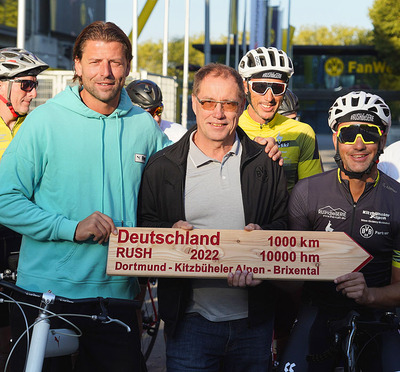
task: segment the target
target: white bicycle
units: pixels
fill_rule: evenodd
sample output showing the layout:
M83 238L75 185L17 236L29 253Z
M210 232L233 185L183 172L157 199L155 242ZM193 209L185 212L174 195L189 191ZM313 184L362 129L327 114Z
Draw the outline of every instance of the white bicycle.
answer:
M15 280L15 274L7 270L3 273L0 273L0 287L4 287L27 296L37 298L41 298L40 306L36 306L31 304L16 301L10 296L0 291L0 303L15 303L24 315L21 305L27 305L38 309L38 315L34 323L30 326L26 321L26 330L15 342L6 362L5 372L17 344L21 341L24 336L27 340L27 357L24 372L41 372L45 358L70 355L78 351L79 344L79 338L82 334L79 328L66 318L68 316L86 317L103 324L114 323L118 324L126 328L127 332L131 331L130 327L120 320L111 318L108 316L104 306L100 306L103 311L98 315L76 314L55 314L50 309L55 302L74 304L75 303L101 303L107 299L99 298L75 299L73 300L55 295L51 292L39 293L27 291L9 282L8 280ZM50 329L50 318L57 317L67 323L71 328ZM30 331L32 327L32 335L30 338Z

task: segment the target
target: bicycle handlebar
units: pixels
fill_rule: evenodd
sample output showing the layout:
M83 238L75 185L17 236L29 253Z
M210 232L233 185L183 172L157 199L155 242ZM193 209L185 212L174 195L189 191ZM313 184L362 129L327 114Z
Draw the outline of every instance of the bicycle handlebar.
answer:
M330 322L331 333L340 333L349 329L353 327L353 323L356 324L358 329L373 331L381 331L400 330L400 320L395 313L387 311L381 316L379 320L360 320L360 315L357 311L352 311L347 314L346 318L336 321Z
M338 352L344 339L350 335L351 331L359 330L368 331L374 333L381 333L396 330L400 330L400 319L394 312L386 312L381 316L380 320L360 320L360 314L353 310L349 312L345 318L338 320L329 322L330 333L334 336L334 340L329 348L323 352L318 354L311 354L306 356L308 361L316 362L324 360L333 356Z
M99 304L101 311L100 315L92 315L91 317L94 321L98 321L104 324L115 323L125 327L127 329L127 333L131 331L130 327L126 324L118 319L112 318L108 316L107 311L104 304L109 302L111 300L116 303L125 304L133 304L136 308L140 308L140 301L123 299L107 298L100 297L92 298L72 299L64 297L54 295L51 291L43 293L30 291L24 289L3 279L5 274L0 273L0 287L4 287L27 296L36 298L41 299L49 303L56 303L54 302L73 304L93 304L91 303ZM47 295L52 294L51 298Z
M86 303L87 304L94 303L98 303L101 301L107 302L112 299L114 302L122 304L132 304L139 309L140 305L139 301L134 300L110 298L96 297L89 298L73 299L55 295L55 302L74 304ZM2 286L22 294L32 297L39 298L43 298L43 293L30 291L24 289L14 284L9 282L3 278L4 274L0 274L0 287Z

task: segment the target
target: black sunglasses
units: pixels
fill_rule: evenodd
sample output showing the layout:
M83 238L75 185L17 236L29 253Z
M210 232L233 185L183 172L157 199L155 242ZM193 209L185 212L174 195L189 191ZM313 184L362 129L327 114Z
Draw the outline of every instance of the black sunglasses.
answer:
M253 92L254 92L260 95L264 95L267 93L268 89L271 89L273 94L278 96L284 94L286 89L287 84L286 83L276 82L269 82L253 81L249 81L249 84Z
M38 82L36 81L30 80L16 79L12 79L8 81L19 83L21 84L20 89L26 92L30 92L34 89L37 89L38 85Z
M359 136L365 144L371 144L379 142L381 135L382 137L383 131L377 125L373 124L351 124L347 125L340 127L337 133L337 137L340 143L347 144L354 144Z

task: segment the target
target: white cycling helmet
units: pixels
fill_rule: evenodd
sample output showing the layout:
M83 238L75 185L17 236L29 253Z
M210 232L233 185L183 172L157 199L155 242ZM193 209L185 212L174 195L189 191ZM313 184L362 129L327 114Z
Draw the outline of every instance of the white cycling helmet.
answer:
M28 51L24 49L16 48L5 48L0 50L0 79L5 80L20 76L35 76L45 70L49 67L48 65L33 54Z
M291 60L284 51L278 49L273 47L259 47L259 48L251 50L242 58L238 66L238 72L244 79L255 78L272 78L286 81L293 75L294 71L293 64Z
M360 91L354 91L336 99L336 100L329 110L328 119L328 123L332 131L335 132L338 124L345 122L357 121L358 122L364 122L378 125L384 128L386 133L389 131L391 124L391 113L389 108L382 98L373 94Z

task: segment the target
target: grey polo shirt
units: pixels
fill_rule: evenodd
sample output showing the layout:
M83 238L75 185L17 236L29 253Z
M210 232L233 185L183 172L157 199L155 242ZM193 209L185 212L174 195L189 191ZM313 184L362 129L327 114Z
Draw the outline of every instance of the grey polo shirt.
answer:
M190 140L185 188L185 210L186 218L195 228L210 229L243 229L245 224L240 177L240 165L242 146L237 136L231 149L220 162L205 155L194 143L192 134ZM248 295L246 289L229 287L226 279L192 279L193 296L187 312L197 312L210 321L226 321L247 318L248 314Z

